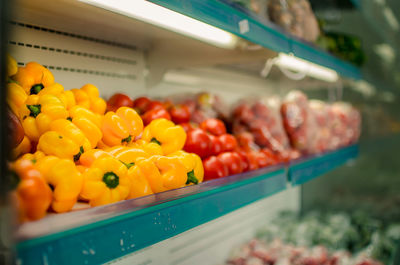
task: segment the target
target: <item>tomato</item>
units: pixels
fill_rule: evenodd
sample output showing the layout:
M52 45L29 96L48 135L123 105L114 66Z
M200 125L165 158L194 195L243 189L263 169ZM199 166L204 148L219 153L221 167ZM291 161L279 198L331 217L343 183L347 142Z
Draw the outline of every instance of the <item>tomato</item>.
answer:
M213 135L218 136L225 134L226 134L226 129L225 125L221 120L213 118L209 119L207 119L202 122L201 121L200 128L209 133Z
M234 175L243 172L243 162L240 156L237 152L226 152L219 154L217 157L220 161L228 167L229 175Z
M175 105L177 106L172 106L169 110L169 112L171 116L173 122L178 124L183 123L185 123L190 121L190 113L189 108L185 105Z
M187 123L181 123L178 125L182 126L186 133L188 133L190 131L195 129L196 127L197 129L197 125L196 124L189 122L185 122Z
M151 102L151 100L149 98L145 97L139 97L133 101L133 105L132 105L139 114L144 114L142 113L146 112L148 106Z
M225 164L220 161L216 156L211 156L204 160L203 159L204 175L204 181L208 180L222 178L228 176L229 172L228 169Z
M233 135L229 134L224 134L218 137L220 142L222 143L222 151L225 152L230 151L234 151L237 147L237 141L235 137Z
M242 162L242 166L243 172L245 172L249 170L249 161L247 157L246 152L244 150L240 150L236 153L238 153L240 157Z
M258 169L259 168L259 164L257 160L257 152L253 151L249 152L246 153L246 154L248 165L249 165L248 168L249 171Z
M131 107L133 106L133 102L131 98L128 96L124 94L120 93L115 93L107 102L107 111L113 111L115 112L118 108L123 106L127 107Z
M147 112L151 110L164 109L164 104L162 102L158 101L151 101L147 106L145 111Z
M213 155L217 155L223 151L223 146L221 142L218 137L211 135L209 135L211 142L211 154Z
M265 154L271 161L271 163L276 164L278 163L278 159L276 155L269 149L267 148L265 148L260 151Z
M14 148L18 146L20 144L24 137L24 130L21 123L17 117L11 110L8 106L6 111L7 127L8 131L7 136L7 142L10 146L8 147Z
M255 152L255 158L258 164L258 167L261 168L269 166L276 164L276 162L277 161L273 160L264 153L262 152Z
M238 146L246 151L257 150L260 148L255 144L254 140L254 136L251 133L247 132L243 132L235 135L238 143Z
M184 148L183 149L188 152L197 154L198 155L202 158L207 158L210 154L211 146L211 142L209 137L203 130L199 129L195 129L187 133L187 137Z
M141 116L143 121L144 125L147 125L153 120L161 118L164 118L168 120L171 120L171 118L168 112L163 108L159 108L161 109L155 109L147 111L146 113Z

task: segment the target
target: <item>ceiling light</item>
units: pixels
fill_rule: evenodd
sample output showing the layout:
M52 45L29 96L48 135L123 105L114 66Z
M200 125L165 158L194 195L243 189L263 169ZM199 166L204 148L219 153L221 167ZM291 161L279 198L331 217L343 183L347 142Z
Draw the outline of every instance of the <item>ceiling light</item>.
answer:
M233 49L236 45L238 39L235 35L215 27L176 12L152 3L142 0L80 0L80 1L133 18L185 35L222 48Z
M321 66L299 58L292 55L288 55L280 52L274 63L276 65L283 68L305 74L311 77L319 79L324 81L331 82L335 82L339 79L337 72L331 69Z

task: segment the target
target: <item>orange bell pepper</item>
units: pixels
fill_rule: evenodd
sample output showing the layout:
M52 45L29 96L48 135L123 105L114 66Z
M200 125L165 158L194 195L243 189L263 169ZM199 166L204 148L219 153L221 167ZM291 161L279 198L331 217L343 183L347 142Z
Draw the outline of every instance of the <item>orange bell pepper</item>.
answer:
M16 198L16 202L18 211L18 217L21 222L31 220L36 220L45 216L46 212L50 205L52 200L52 191L38 170L34 166L30 160L20 159L10 165L10 173L16 183L16 189L13 193L13 197Z
M123 145L129 144L134 138L142 133L143 128L143 124L142 120L138 114L132 108L124 107L120 107L115 113L110 111L105 114L102 125L101 129L103 134L102 142L106 145L112 147L112 146Z

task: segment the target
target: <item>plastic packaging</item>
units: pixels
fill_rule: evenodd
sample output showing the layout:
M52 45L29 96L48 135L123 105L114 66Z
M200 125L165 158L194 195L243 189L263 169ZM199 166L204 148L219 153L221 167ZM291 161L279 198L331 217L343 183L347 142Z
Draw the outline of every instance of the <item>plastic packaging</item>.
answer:
M292 147L300 151L301 153L305 154L316 153L316 143L317 127L314 115L309 106L309 102L307 97L304 93L295 90L288 93L284 99L281 106L281 112L283 120L283 124L286 131L289 137Z
M309 3L308 0L270 0L268 4L268 13L270 20L274 22L293 35L303 39L311 42L315 42L318 38L320 34L319 27L317 21Z
M234 108L233 115L233 132L236 136L246 131L250 132L253 135L255 143L261 148L268 148L275 152L282 152L290 149L290 143L283 127L282 120L280 113L280 101L278 97L275 96L271 97L266 97L256 100L249 99L242 101Z

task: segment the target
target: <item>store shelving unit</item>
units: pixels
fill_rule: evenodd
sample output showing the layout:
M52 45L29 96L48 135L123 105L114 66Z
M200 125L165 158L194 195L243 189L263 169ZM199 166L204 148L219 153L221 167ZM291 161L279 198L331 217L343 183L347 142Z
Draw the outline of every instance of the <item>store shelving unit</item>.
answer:
M358 152L358 146L354 145L336 151L300 160L289 165L282 165L258 170L211 181L200 184L145 197L121 202L110 205L82 210L58 215L51 215L39 221L25 224L20 227L17 234L19 242L17 246L19 261L23 264L38 264L45 259L48 264L60 264L67 260L73 264L78 264L84 260L91 264L104 263L157 243L222 216L239 208L284 190L290 186L302 184L356 157Z
M191 67L233 63L276 56L277 52L292 53L299 57L333 69L344 76L356 79L362 78L359 69L305 42L290 36L273 24L226 0L173 0L169 1L151 0L155 3L225 30L266 49L253 51L247 50L224 50L166 30L76 1L36 1L20 0L16 2L20 8L12 17L13 22L9 26L13 34L9 42L10 50L19 55L20 66L29 61L36 61L52 67L51 71L58 75L57 81L72 88L90 82L98 84L103 96L108 96L127 87L135 87L137 95L145 93L147 88L160 81L167 68ZM244 206L308 181L356 157L359 149L356 145L329 153L303 159L290 164L267 168L137 199L58 215L50 215L41 220L24 224L17 229L17 264L97 264L111 261L162 241L223 216ZM129 59L130 64L119 62L120 58ZM111 42L101 41L104 36ZM133 44L127 46L120 43Z
M253 14L240 6L225 0L207 0L203 1L191 0L182 1L178 0L167 1L163 0L149 0L152 2L188 16L212 25L230 32L247 40L277 52L292 53L296 56L315 63L335 70L342 75L350 78L361 79L361 74L358 68L331 55L312 44L299 39L286 33L276 25Z

